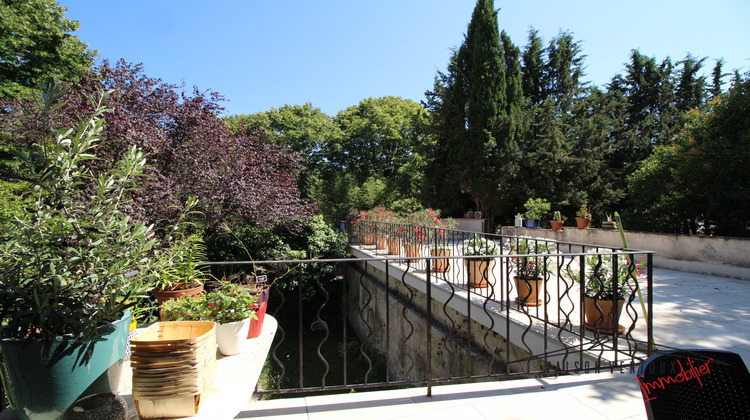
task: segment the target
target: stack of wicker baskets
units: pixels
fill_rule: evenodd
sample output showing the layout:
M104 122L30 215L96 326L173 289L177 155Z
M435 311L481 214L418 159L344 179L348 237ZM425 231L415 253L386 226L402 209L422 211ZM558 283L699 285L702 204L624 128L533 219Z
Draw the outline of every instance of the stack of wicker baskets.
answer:
M175 322L159 322L150 326L131 339L131 366L133 373L133 396L139 416L143 419L152 418L186 417L194 416L198 412L201 398L204 398L213 385L216 369L216 350L215 323L198 321L179 321Z

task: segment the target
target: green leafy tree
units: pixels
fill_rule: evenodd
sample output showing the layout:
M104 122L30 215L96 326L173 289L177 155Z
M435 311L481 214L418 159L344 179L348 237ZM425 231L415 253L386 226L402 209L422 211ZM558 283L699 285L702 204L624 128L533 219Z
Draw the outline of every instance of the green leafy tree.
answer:
M0 97L16 96L26 88L37 87L45 78L52 77L59 81L70 80L91 67L96 53L92 51L73 34L80 27L77 21L66 19L64 14L66 9L59 6L55 0L27 0L23 1L3 0L0 4Z
M248 135L261 134L272 143L280 145L287 145L292 151L297 152L306 157L306 169L310 170L318 167L324 158L324 152L327 145L339 142L342 134L337 125L333 123L331 118L308 102L303 105L285 105L280 108L254 114L235 115L224 118L228 128L234 132Z
M673 232L685 231L737 236L750 236L748 217L750 213L750 185L747 181L746 163L750 157L750 83L747 79L734 85L726 96L721 96L704 110L692 110L687 116L689 122L671 144L660 147L629 180L632 194L644 195L637 203L638 213L648 216L644 224L657 226ZM684 229L687 218L691 221L689 229ZM664 214L674 214L675 218L665 218Z

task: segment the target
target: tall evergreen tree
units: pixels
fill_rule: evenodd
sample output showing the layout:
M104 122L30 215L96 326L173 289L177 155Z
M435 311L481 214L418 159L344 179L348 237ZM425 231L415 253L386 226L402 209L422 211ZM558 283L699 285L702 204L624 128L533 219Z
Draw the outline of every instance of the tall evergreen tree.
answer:
M679 79L676 91L676 106L679 111L686 111L693 108L696 108L703 104L705 99L705 76L698 76L698 73L702 67L706 57L698 59L689 54L680 63L682 67L679 72Z
M522 85L524 94L531 105L541 104L545 100L544 77L544 69L545 65L544 52L541 39L538 35L538 31L533 28L529 30L528 41L522 56Z
M711 94L713 98L715 98L722 93L722 78L727 75L722 72L724 62L724 58L717 60L712 72L712 83L710 89Z

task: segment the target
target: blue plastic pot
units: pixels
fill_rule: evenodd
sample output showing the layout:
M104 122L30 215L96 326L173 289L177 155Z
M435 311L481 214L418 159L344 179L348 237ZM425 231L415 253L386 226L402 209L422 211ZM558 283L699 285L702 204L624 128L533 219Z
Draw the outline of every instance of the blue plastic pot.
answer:
M526 227L530 229L535 229L539 228L540 224L540 219L526 219Z
M0 366L3 383L10 405L20 419L56 419L64 413L66 409L80 397L93 394L110 392L117 387L127 342L131 314L128 310L121 319L113 323L115 331L105 336L105 340L96 343L94 350L88 363L83 365L76 363L78 350L49 367L48 361L41 358L42 342L37 341L24 346L24 340L0 340ZM57 344L53 344L50 353L56 348Z

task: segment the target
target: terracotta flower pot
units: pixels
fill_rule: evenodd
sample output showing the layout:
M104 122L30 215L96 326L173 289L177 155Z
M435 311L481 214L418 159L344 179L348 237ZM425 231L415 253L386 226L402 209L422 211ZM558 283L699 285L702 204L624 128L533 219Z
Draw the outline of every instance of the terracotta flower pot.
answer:
M399 238L388 238L387 241L387 254L390 255L396 255L400 254L401 242Z
M605 334L614 334L614 329L616 325L619 333L624 333L624 327L618 324L619 318L624 301L624 299L618 299L616 309L613 300L598 300L586 296L584 301L585 321L585 327L590 330Z
M487 288L489 285L489 278L491 275L495 263L494 259L487 258L485 259L466 259L465 263L467 274L468 283L469 287L478 288Z
M576 217L577 228L582 229L588 228L590 221L590 219L588 218L584 218Z
M418 243L414 244L406 243L404 245L404 252L406 257L417 257L421 256L422 248L422 244ZM407 262L412 264L419 263L422 259L414 258L408 258Z
M154 296L161 305L165 301L179 298L185 296L197 296L203 292L204 288L203 284L198 284L200 285L190 288L186 289L166 290L154 290L153 292Z
M434 272L447 272L450 268L449 259L435 259L430 263L432 264L431 269ZM430 256L447 256L451 255L450 250L443 248L438 249L434 249L430 250Z
M553 220L549 222L552 230L556 230L558 231L563 229L563 221L557 221Z
M515 300L517 303L528 306L541 306L542 301L539 297L539 292L543 287L543 279L522 279L516 276L514 279L518 296Z

